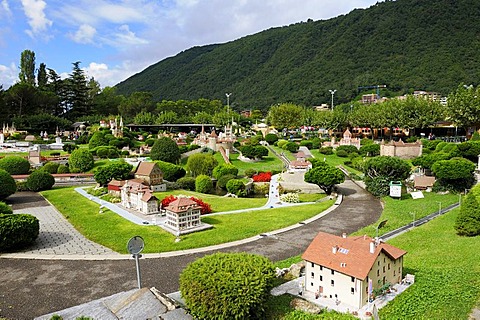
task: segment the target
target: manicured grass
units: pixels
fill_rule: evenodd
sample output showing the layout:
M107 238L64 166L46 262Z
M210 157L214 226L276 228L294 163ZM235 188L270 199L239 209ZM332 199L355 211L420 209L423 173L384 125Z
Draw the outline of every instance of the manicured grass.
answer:
M273 149L279 154L283 153L289 160L296 160L296 157L290 151L286 150L283 149L273 145L269 146Z
M201 199L209 204L214 212L232 211L235 210L253 208L260 207L266 204L267 200L266 198L227 198L219 196L199 193L191 191L181 190L171 190L173 191L159 192L154 193L161 202L164 198L169 195L182 195L193 196Z
M385 319L467 319L472 308L480 300L480 246L480 237L461 237L456 235L453 227L459 210L457 209L439 217L420 227L389 241L393 245L401 248L407 251L404 264L405 272L415 274L415 284L399 296L392 302L380 311L380 318Z
M347 157L345 158L336 156L335 154L330 155L326 155L322 154L316 149L313 150L310 150L313 156L317 159L325 159L325 161L329 164L333 166L338 166L340 165L348 171L348 172L353 173L359 176L363 176L363 172L360 171L356 169L345 165L344 162L350 159Z
M268 156L263 158L261 161L249 163L250 162L244 162L238 159L239 154L230 154L230 160L233 165L239 169L239 175L244 175L245 169L254 169L258 171L271 171L273 170L282 171L283 167L283 164L270 150ZM220 153L218 151L214 156L217 160L219 164L224 163L224 161Z
M316 204L265 210L249 211L243 213L223 215L201 218L204 222L215 226L209 230L181 236L182 241L176 243L173 235L155 226L139 226L128 221L108 210L104 214L99 214L99 205L80 195L71 188L61 188L41 192L67 219L72 225L89 239L121 253L126 253L126 242L134 235L142 236L145 240L146 246L144 252L149 253L182 250L213 245L243 239L291 225L309 218L323 211L334 203L330 200Z
M384 203L384 209L378 223L373 226L366 226L353 234L360 235L366 234L373 237L377 234L375 228L380 221L388 220L385 226L379 229L379 236L387 232L408 224L413 221L413 213L415 213L415 220L426 216L439 210L439 203L441 202L443 208L459 201L459 196L454 194L446 194L428 193L424 192L425 198L413 200L408 194L401 200L391 198L387 196L381 199Z

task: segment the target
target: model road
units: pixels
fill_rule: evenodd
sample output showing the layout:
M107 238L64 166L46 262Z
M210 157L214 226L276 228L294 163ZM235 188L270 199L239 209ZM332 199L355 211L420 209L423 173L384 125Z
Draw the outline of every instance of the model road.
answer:
M60 310L119 292L136 288L137 282L134 260L108 260L98 261L76 260L0 259L0 316L12 319L31 319L37 316ZM380 202L348 179L338 188L345 197L342 204L331 213L313 222L272 237L266 237L249 243L222 249L223 252L249 252L263 255L274 261L282 260L302 253L320 230L339 235L344 232L351 233L378 220L382 210ZM179 291L179 274L189 262L214 251L154 259L141 259L140 264L143 287L155 287L161 291L167 293ZM17 208L34 206L36 202L30 202L25 198L26 203L15 204Z

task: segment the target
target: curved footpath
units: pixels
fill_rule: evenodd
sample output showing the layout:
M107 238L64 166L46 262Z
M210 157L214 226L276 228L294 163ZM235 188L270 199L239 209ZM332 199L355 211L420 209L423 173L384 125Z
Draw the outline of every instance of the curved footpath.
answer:
M134 260L43 260L38 255L35 259L22 259L18 258L0 259L0 316L15 319L28 319L117 293L135 288L137 284ZM302 253L320 230L339 235L344 232L350 233L377 221L382 211L380 202L348 179L339 188L340 193L344 195L344 201L329 214L296 228L279 233L257 237L255 241L243 242L234 246L223 246L215 250L195 250L180 254L141 260L140 264L143 287L155 287L161 291L168 293L178 291L178 279L180 273L188 263L204 255L218 251L227 252L249 252L263 255L274 261L282 260ZM46 206L38 196L26 199L11 199L15 209Z

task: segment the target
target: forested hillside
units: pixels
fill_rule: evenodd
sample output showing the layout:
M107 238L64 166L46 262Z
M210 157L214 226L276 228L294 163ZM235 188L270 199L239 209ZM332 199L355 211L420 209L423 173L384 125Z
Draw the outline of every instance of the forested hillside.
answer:
M310 106L329 102L331 97L328 89L336 89L335 101L345 102L357 95L357 86L385 84L389 90L403 93L416 89L435 91L446 94L455 89L459 83L477 83L480 69L480 24L477 20L480 9L480 0L399 0L379 3L367 9L353 11L349 14L325 21L308 21L284 27L271 29L227 43L193 48L161 61L117 85L118 93L127 95L136 91L151 91L155 100L171 100L204 98L225 100L225 93L234 93L229 100L235 109L259 108L264 109L276 103L289 102Z

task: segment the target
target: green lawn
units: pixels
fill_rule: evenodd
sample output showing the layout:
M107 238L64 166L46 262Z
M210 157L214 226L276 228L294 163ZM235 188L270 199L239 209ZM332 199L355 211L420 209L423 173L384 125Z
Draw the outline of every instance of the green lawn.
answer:
M336 156L335 154L330 155L326 155L322 154L316 149L312 150L310 150L313 156L317 159L325 159L325 161L329 164L333 166L338 166L340 165L345 168L348 172L353 173L359 176L363 176L363 172L360 171L356 169L345 165L344 162L350 159L347 157L345 158Z
M283 167L283 164L270 150L268 156L263 158L261 161L249 163L250 162L244 162L238 159L239 154L233 153L235 154L230 154L230 160L233 165L239 169L239 175L244 175L245 169L254 169L258 171L271 171L273 170L282 171ZM224 163L224 161L220 153L218 151L214 156L217 160L219 164Z
M425 198L414 200L408 195L401 200L391 198L387 196L381 199L384 203L384 209L378 222L388 220L385 226L379 229L379 235L381 235L405 225L413 221L413 213L415 213L415 220L426 216L439 210L440 202L443 208L459 201L459 196L454 194L446 194L428 193L424 192ZM378 223L373 226L367 226L354 233L360 235L366 234L374 237L376 232L375 228L378 224Z
M333 199L315 204L284 208L249 211L244 213L214 216L201 218L204 222L213 225L214 229L181 236L182 241L176 243L173 235L155 226L139 226L128 221L108 210L104 214L99 214L99 205L80 195L71 188L60 188L41 192L45 197L66 217L73 226L89 239L121 253L126 253L126 242L134 235L142 236L146 241L145 253L151 253L190 249L218 244L242 239L288 226L309 218L323 211L333 204Z

